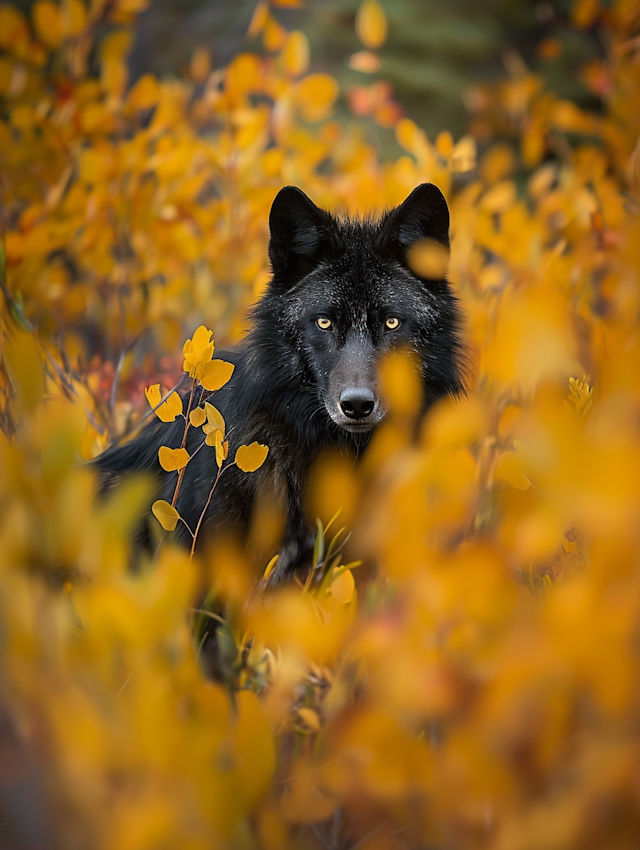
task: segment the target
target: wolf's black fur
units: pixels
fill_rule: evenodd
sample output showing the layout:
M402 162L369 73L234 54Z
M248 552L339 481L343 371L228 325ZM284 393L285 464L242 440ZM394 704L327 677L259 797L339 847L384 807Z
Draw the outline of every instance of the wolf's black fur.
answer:
M309 557L314 538L304 507L305 488L312 461L325 449L356 444L361 451L385 412L377 390L377 365L381 354L395 347L409 347L422 363L423 411L438 398L462 391L460 325L457 303L446 280L420 280L407 266L407 250L419 240L432 239L449 248L449 212L443 196L433 184L424 184L415 189L403 204L376 220L339 219L320 209L296 187L286 187L279 192L271 208L269 252L273 273L267 292L253 310L252 330L236 349L215 354L236 364L233 378L213 399L232 431L230 438L231 454L237 446L257 440L270 446L267 461L257 473L224 475L220 480L198 538L201 543L219 531L247 534L258 493L270 493L281 502L287 520L273 581L284 579ZM185 423L179 419L171 426L156 421L129 444L108 450L95 462L106 479L133 470L159 471L157 451L160 445L180 446ZM217 471L214 452L205 447L187 467L176 507L192 529L196 526ZM176 478L163 474L157 497L171 500ZM187 449L192 453L203 438L200 430L190 429Z

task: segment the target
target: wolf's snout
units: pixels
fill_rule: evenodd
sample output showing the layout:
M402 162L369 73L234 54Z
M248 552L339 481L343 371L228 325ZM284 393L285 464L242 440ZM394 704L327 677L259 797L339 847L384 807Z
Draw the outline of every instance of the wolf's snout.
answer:
M373 411L375 406L375 397L372 391L367 388L348 388L341 393L339 401L342 412L350 419L363 419L369 417Z

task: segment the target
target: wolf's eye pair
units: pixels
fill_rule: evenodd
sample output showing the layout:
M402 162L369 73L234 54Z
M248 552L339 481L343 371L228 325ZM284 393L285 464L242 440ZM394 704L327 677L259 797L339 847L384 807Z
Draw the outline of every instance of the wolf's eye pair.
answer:
M317 327L323 330L327 330L331 328L332 324L331 320L325 317L321 317L316 320Z
M391 317L386 320L385 325L387 329L391 330L395 330L399 327L400 323L399 319L395 317Z

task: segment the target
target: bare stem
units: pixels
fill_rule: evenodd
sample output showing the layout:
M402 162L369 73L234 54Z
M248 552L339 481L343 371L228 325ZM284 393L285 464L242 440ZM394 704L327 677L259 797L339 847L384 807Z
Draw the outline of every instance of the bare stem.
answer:
M181 448L185 448L188 430L190 426L189 416L191 411L196 383L196 378L194 378L191 389L187 410L185 417L186 421ZM179 471L178 478L171 505L175 508L177 500L186 469L186 465Z
M212 498L216 486L220 478L223 469L219 469L210 492L206 503L202 511L194 532L190 556L190 561L193 557L197 539L203 520Z
M210 492L206 503L201 513L194 533L190 556L190 561L193 557L198 535L207 510L211 501L214 491L223 472L235 465L235 461L219 469Z

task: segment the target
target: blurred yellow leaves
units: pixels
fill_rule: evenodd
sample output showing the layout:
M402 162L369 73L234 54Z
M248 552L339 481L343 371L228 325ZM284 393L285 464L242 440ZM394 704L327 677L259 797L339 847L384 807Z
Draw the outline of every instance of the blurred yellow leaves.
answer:
M507 451L499 455L496 466L496 479L508 482L512 486L520 490L527 490L531 485L523 470L522 458L514 451Z
M44 771L53 842L134 850L153 846L289 848L324 842L327 817L337 837L355 846L556 847L634 847L637 842L636 785L640 599L638 567L640 348L638 341L640 238L636 211L640 81L633 4L574 3L572 18L581 28L607 21L607 56L585 67L582 79L602 107L591 113L555 93L515 55L505 57L506 76L494 86L476 84L468 96L474 135L428 135L396 105L389 83L380 79L344 93L354 115L393 129L402 155L382 163L362 123L352 129L331 116L340 91L332 76L309 73L309 44L302 32L286 32L274 2L258 2L251 27L265 47L217 68L205 48L193 52L185 79L143 75L129 87L130 20L144 0L103 4L38 0L27 17L9 4L0 5L0 160L5 227L0 274L6 309L0 316L0 601L3 683L37 769ZM406 259L429 293L446 274L466 316L466 398L443 398L421 418L423 398L440 381L438 336L429 339L425 365L401 351L381 361L378 381L387 416L365 451L321 458L310 476L309 520L321 519L310 573L306 562L288 585L262 594L253 587L264 567L277 579L276 518L285 497L282 470L265 467L254 536L275 542L252 567L245 540L187 553L162 544L152 557L131 548L149 509L165 531L176 531L180 513L142 478L127 479L97 499L98 483L78 459L91 456L136 421L135 404L145 396L162 422L174 422L184 412L179 393L161 396L185 371L195 383L184 434L225 477L263 469L269 447L233 444L234 427L208 399L232 377L233 364L214 359L213 327L228 340L250 301L268 285L267 228L269 205L282 184L298 183L322 204L355 213L392 207L425 179L440 185L451 208L451 256L440 243L417 243ZM363 2L356 17L362 46L348 61L360 73L378 73L388 25L379 3ZM158 459L179 489L189 457L186 448L161 447ZM202 675L213 657L220 661L217 684ZM197 321L179 364L172 356ZM557 56L558 44L541 44L538 55ZM151 328L141 356L135 342ZM351 557L363 557L356 581ZM115 352L113 365L95 351Z
M309 63L309 46L305 34L295 31L288 35L282 52L282 56L285 72L292 77L298 77L307 71Z
M60 47L64 35L63 22L58 5L50 0L40 0L33 5L32 11L32 15L37 35L40 41L48 47L52 49L56 49Z
M351 570L346 569L335 576L332 580L329 589L332 596L335 600L341 604L347 604L351 602L355 589L355 582Z
M327 74L318 73L307 76L298 84L297 93L297 98L302 117L307 121L316 122L326 118L338 95L338 87L336 81Z
M447 247L433 240L423 239L412 244L407 253L407 263L410 269L419 277L436 280L446 277L449 263L449 252Z
M355 24L358 37L365 47L371 49L376 49L382 46L386 39L387 35L387 24L384 12L380 4L375 0L363 0L358 9Z

